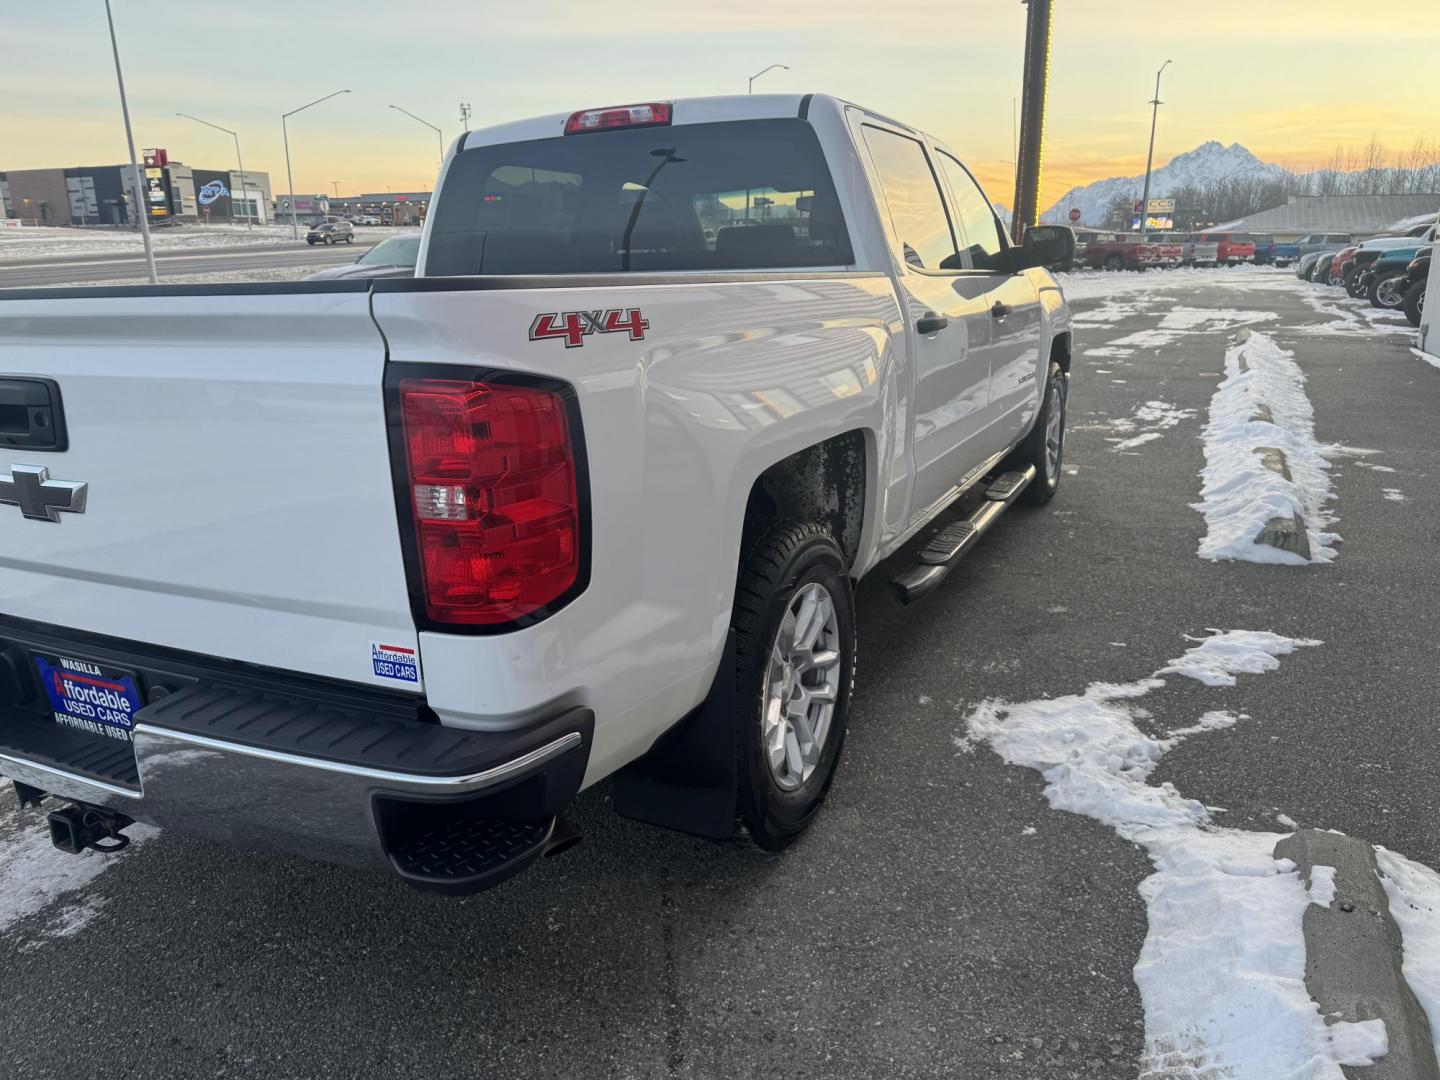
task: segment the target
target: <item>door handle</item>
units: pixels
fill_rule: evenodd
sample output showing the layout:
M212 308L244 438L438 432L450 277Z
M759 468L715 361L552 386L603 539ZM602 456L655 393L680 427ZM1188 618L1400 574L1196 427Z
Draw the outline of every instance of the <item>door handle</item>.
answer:
M916 325L917 332L923 335L936 333L946 328L949 324L948 317L936 313L932 311L917 320Z
M1012 307L998 300L997 300L990 310L991 315L997 319L1001 319L1012 312Z

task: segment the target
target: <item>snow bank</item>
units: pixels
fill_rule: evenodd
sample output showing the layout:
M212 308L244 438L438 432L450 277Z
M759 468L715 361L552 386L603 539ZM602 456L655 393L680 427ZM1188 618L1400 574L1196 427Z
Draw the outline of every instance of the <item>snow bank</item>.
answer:
M1202 473L1201 502L1193 505L1207 520L1207 534L1200 542L1199 555L1206 559L1291 564L1331 562L1337 553L1329 545L1340 538L1327 530L1333 520L1324 507L1332 496L1328 461L1314 434L1313 410L1304 389L1305 377L1292 355L1263 333L1251 332L1247 340L1228 349L1225 359L1226 376L1211 401L1209 421L1203 434L1206 463ZM1255 542L1271 519L1292 517L1303 522L1309 535L1311 558ZM1276 448L1283 453L1289 476L1273 470L1257 451Z
M1440 873L1377 845L1376 855L1391 913L1401 932L1403 947L1402 974L1426 1014L1432 1035L1440 1049Z
M1094 818L1147 850L1156 871L1139 886L1147 907L1149 930L1134 972L1145 1011L1146 1046L1141 1078L1225 1077L1229 1080L1342 1080L1341 1064L1373 1061L1387 1048L1383 1023L1328 1026L1305 988L1304 912L1312 901L1293 863L1272 857L1280 835L1215 828L1205 806L1180 794L1172 785L1146 782L1164 755L1191 732L1222 729L1239 719L1230 713L1207 712L1196 726L1154 739L1137 726L1145 714L1133 703L1164 684L1159 674L1179 673L1213 686L1232 686L1236 675L1274 670L1280 658L1315 642L1259 632L1231 631L1207 637L1150 678L1123 684L1094 683L1083 694L1012 704L990 699L974 708L967 721L971 739L987 742L1006 762L1041 771L1051 806Z

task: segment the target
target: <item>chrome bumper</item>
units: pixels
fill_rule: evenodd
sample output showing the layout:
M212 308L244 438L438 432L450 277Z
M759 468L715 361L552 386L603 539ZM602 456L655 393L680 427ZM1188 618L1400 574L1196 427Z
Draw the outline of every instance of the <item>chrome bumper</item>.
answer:
M393 868L382 841L373 807L376 796L424 800L461 800L512 786L585 749L586 737L578 729L492 767L459 775L429 776L328 761L139 724L132 735L142 790L135 791L0 752L0 775L61 798L104 807L144 823L241 847L284 851L327 862L389 870Z

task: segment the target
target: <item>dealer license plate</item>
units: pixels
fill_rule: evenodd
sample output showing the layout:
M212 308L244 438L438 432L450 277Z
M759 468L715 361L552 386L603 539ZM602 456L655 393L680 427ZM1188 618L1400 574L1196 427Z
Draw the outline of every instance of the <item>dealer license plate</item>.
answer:
M48 697L54 722L66 728L100 737L129 742L136 714L144 704L132 673L109 668L84 659L57 655L33 654L33 658L42 684Z

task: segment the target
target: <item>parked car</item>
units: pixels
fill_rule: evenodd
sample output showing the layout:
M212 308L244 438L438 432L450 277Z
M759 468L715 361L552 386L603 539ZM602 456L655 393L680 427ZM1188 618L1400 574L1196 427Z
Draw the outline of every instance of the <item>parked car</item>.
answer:
M130 821L388 871L421 888L463 894L493 885L579 837L561 817L579 790L613 776L608 802L625 815L722 839L742 825L761 848L784 849L819 814L842 754L855 668L855 581L878 569L906 602L932 591L1011 506L1047 503L1061 484L1071 351L1071 312L1049 265L1070 255L1070 230L1036 226L1015 247L958 154L915 129L831 96L797 94L690 99L552 115L468 133L450 155L424 235L418 278L398 279L1 292L0 371L46 423L8 432L0 464L18 477L0 529L0 766L29 808L46 799L51 837L65 851L115 846ZM734 192L774 191L796 212L739 224Z
M1272 258L1278 263L1285 264L1296 261L1307 255L1324 250L1338 250L1355 242L1350 234L1342 233L1313 233L1301 237L1293 243L1277 243L1272 253Z
M1311 280L1316 264L1323 254L1328 254L1327 252L1313 251L1301 257L1298 261L1296 267L1296 276L1304 280Z
M1375 245L1361 254L1368 254L1370 261L1360 268L1352 283L1351 295L1368 298L1373 305L1388 308L1399 307L1392 293L1393 286L1387 286L1382 292L1379 280L1402 273L1409 263L1422 249L1430 247L1434 243L1436 227L1432 224L1419 236L1388 237L1366 242Z
M1199 235L1198 240L1207 243L1214 242L1217 246L1217 257L1219 264L1226 265L1253 262L1255 257L1255 244L1249 234L1225 232L1206 232Z
M1350 271L1345 279L1347 293L1355 298L1366 297L1370 283L1368 275L1374 262L1391 252L1417 249L1422 245L1433 242L1435 235L1435 224L1414 227L1399 235L1378 236L1359 243Z
M413 276L421 241L421 235L391 237L382 241L361 255L354 263L325 269L307 276L306 280L331 280Z
M1427 248L1421 250L1407 267L1405 294L1402 306L1408 321L1414 327L1419 328L1422 319L1424 300L1432 258L1433 248Z
M1357 248L1355 244L1338 250L1331 260L1321 284L1327 284L1338 285L1343 284L1344 276L1347 269L1353 261Z
M1254 261L1257 265L1273 263L1274 259L1275 240L1271 234L1250 234L1255 246Z
M1408 268L1419 252L1414 249L1401 249L1388 252L1371 264L1366 279L1366 296L1372 306L1384 309L1400 309L1409 286Z
M1178 266L1183 254L1181 246L1162 236L1152 236L1143 244L1138 233L1118 234L1103 234L1103 238L1087 242L1085 262L1088 266L1113 271L1129 269L1138 270Z
M1310 280L1319 284L1327 284L1330 266L1338 252L1334 251L1320 252L1311 269Z
M312 226L307 233L306 238L307 243L311 245L321 244L332 245L338 242L353 243L354 237L354 227L349 222L341 221L336 221Z
M1089 242L1111 235L1094 230L1087 230L1083 229L1076 231L1076 247L1075 258L1077 266L1087 265L1086 255Z
M1215 266L1218 262L1218 244L1211 242L1201 242L1195 234L1172 235L1171 240L1182 247L1182 264L1189 266Z

